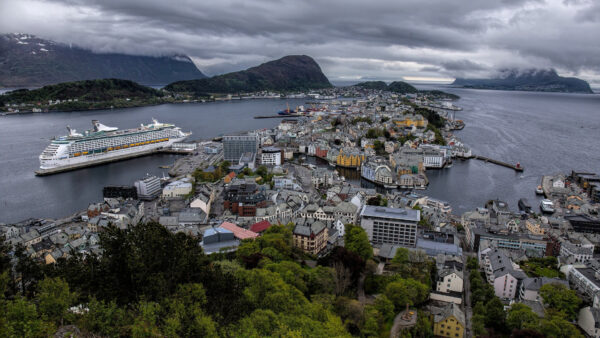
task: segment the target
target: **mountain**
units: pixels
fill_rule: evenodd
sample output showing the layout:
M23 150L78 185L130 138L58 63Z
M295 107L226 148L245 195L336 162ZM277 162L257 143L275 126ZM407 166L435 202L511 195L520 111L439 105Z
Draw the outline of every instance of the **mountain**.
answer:
M511 69L501 70L499 76L489 79L472 79L458 78L454 81L453 85L470 88L483 89L506 90L536 91L553 92L592 93L590 86L586 81L576 78L559 76L554 69L529 69L525 70Z
M367 82L362 82L354 85L354 86L359 87L366 89L379 90L387 90L388 88L387 84L383 81L365 81Z
M160 91L128 80L116 79L101 79L99 80L88 80L73 82L69 82L45 86L34 90L20 89L0 95L0 106L4 109L6 104L15 104L25 111L37 107L41 109L56 110L77 110L100 109L115 107L128 107L155 104L166 102L163 98L164 94ZM48 103L56 100L63 101L59 103Z
M121 78L145 84L158 85L170 83L174 81L204 78L204 74L198 70L190 58L186 56L158 57L129 55L113 53L95 53L85 49L38 38L27 34L6 34L0 36L0 87L34 87L63 82L105 78Z
M203 96L209 93L226 93L253 92L266 90L285 91L291 91L317 89L333 87L319 66L311 57L304 55L291 55L250 68L246 70L215 76L210 78L175 82L168 85L164 89L174 92L181 92L192 93L198 96Z
M405 82L401 81L396 81L392 82L388 85L382 81L365 81L367 82L362 82L355 85L355 86L367 89L381 90L385 90L397 93L404 94L410 94L420 92L415 87Z
M393 81L395 82L391 82L388 86L388 91L404 94L410 94L417 93L418 91L415 87L405 82L401 81Z

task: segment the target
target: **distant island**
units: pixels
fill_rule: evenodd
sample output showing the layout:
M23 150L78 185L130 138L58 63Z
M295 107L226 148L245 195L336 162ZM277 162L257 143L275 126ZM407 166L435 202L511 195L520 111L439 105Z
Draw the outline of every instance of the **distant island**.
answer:
M181 55L164 56L160 57L130 55L114 53L95 53L91 51L77 46L64 44L39 38L28 34L5 34L0 36L0 87L16 88L23 87L36 87L65 82L109 78L117 78L129 80L148 85L164 85L175 81L204 78L204 74L197 68L189 57Z
M421 94L431 96L440 99L450 99L454 100L459 99L459 96L457 95L437 90L419 90L413 86L408 83L401 81L392 81L389 85L382 81L366 81L354 85L354 86L372 90L377 90L388 91L400 94Z
M203 79L180 81L167 85L164 89L171 92L189 94L199 97L217 93L226 94L246 92L253 92L269 90L276 91L297 91L328 88L333 86L322 72L320 67L311 57L304 55L291 55L241 71L234 72Z
M452 85L468 88L482 89L505 90L533 91L550 92L585 93L593 93L589 85L586 81L572 77L560 77L554 69L530 69L524 70L512 69L508 69L500 72L498 77L487 79L475 79L457 78Z
M45 86L35 90L21 89L12 91L0 96L0 106L7 108L11 107L20 108L24 111L42 112L47 111L66 111L122 108L167 103L172 99L165 97L164 92L141 85L129 80L115 79L101 79L99 80L89 80L63 83Z

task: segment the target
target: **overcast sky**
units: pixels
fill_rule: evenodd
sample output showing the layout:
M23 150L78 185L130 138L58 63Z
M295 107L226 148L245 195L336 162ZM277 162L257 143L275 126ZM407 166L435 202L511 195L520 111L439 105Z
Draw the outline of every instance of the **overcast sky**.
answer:
M502 68L512 67L527 68L556 68L559 74L577 76L589 81L595 87L600 86L600 0L399 0L381 1L329 0L325 1L291 0L238 1L230 0L0 0L0 33L23 32L62 42L75 44L101 52L122 52L131 54L162 55L180 53L189 55L204 73L211 75L238 70L290 54L305 54L314 57L331 81L365 79L398 80L450 80L458 76L485 77Z

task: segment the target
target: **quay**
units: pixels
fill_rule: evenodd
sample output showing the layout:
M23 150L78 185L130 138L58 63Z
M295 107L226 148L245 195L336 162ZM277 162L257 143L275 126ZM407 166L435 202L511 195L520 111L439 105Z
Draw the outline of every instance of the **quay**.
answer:
M505 162L497 160L482 156L478 155L473 155L471 158L477 159L483 161L491 163L513 169L514 170L520 172L524 171L524 168L518 163L515 165Z
M263 119L276 118L280 118L297 117L303 117L307 115L295 114L291 114L293 115L273 115L259 116L255 116L254 119Z

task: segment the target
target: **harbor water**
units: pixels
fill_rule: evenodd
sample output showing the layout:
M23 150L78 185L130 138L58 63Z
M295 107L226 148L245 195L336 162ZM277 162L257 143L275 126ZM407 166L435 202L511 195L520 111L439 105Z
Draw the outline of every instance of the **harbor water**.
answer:
M516 210L518 198L527 197L533 205L535 198L534 188L540 183L541 175L578 170L600 172L600 95L518 92L461 89L438 86L420 86L424 89L438 88L462 96L456 104L464 109L454 115L466 123L466 128L455 132L476 154L511 163L519 162L526 168L522 174L511 169L476 160L454 161L452 168L428 171L430 186L423 193L450 202L456 214L483 205L487 199L499 198L508 202L511 209ZM172 123L194 134L192 139L207 139L224 134L277 126L279 119L254 119L254 116L272 114L284 108L286 100L245 100L229 102L189 104L174 104L116 110L0 116L0 222L13 222L32 217L64 217L87 207L90 202L102 200L102 187L109 185L129 185L147 173L161 176L166 171L158 166L171 164L178 156L162 154L144 157L43 177L36 177L33 172L39 167L38 156L50 141L51 137L65 134L67 124L80 131L91 128L91 119L97 119L106 125L126 128L149 122L153 117L162 122ZM304 100L289 100L290 108L302 104Z

